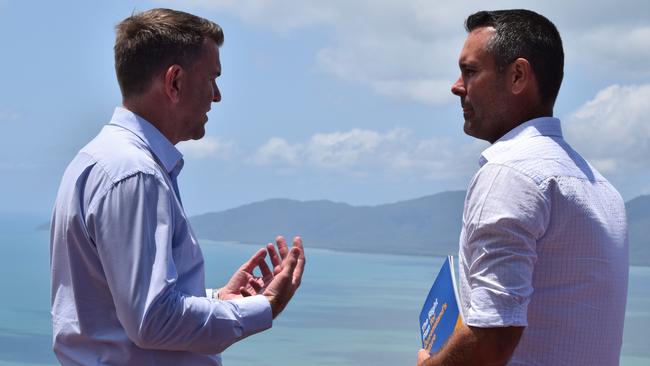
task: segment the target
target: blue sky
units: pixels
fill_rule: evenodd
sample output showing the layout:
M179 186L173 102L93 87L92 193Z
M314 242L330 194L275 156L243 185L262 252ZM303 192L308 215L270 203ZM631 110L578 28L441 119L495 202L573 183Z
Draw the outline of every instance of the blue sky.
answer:
M212 19L224 28L226 41L221 50L223 73L220 82L223 100L210 111L206 136L202 141L178 144L187 162L179 180L186 210L191 214L220 210L267 198L326 199L364 205L391 202L449 190L464 189L477 166L478 153L488 145L463 135L460 102L448 92L457 75L457 57L465 37L463 19L478 8L479 2L460 0L443 4L422 0L367 0L293 1L285 0L103 1L62 1L56 2L0 0L0 33L3 79L0 91L0 122L5 138L0 146L1 212L50 212L62 172L73 156L106 123L121 100L113 69L114 26L131 12L156 7L172 7ZM563 37L566 55L565 78L554 113L563 120L567 140L617 186L626 200L650 192L650 23L649 2L628 0L584 3L579 1L492 1L491 8L524 7L539 11L556 23Z

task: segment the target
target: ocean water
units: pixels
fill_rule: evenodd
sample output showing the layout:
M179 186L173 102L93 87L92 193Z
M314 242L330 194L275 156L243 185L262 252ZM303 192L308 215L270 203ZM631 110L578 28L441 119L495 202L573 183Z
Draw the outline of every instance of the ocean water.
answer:
M290 304L276 320L271 330L255 335L232 346L223 354L224 364L232 366L273 365L295 366L300 365L339 365L343 366L384 365L413 365L420 345L418 334L418 313L432 281L444 258L344 253L309 248L307 237L307 266L302 286ZM49 305L49 248L47 231L35 231L36 226L47 221L47 217L11 216L0 216L0 341L0 365L57 365L51 350L51 335ZM630 282L621 365L628 366L650 365L650 287L650 267L631 267ZM206 281L209 286L217 286L225 282L233 271L256 250L255 246L203 241L202 245L206 262Z

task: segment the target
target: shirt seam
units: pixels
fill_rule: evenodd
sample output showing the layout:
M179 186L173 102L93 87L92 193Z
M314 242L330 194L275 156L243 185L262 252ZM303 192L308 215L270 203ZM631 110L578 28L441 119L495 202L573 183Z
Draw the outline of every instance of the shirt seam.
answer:
M111 184L104 189L102 191L89 205L87 211L88 213L93 212L99 203L120 183L130 179L138 175L150 176L153 177L160 183L161 180L156 171L147 171L139 169L137 170L128 172L123 175L119 178L111 179ZM102 171L105 174L110 177L106 170L97 161L96 163Z
M501 163L489 163L492 165L499 167L499 171L494 177L491 183L488 192L481 203L481 210L477 225L480 226L485 202L492 191L494 186L494 182L500 173L501 175L503 169L507 169L517 174L527 178L535 187L540 195L544 197L544 201L548 206L549 213L552 209L551 204L553 203L548 198L546 190L549 181L562 177L567 177L560 175L553 175L538 181L531 175L514 167ZM574 178L579 179L582 181L590 181L587 179L576 177ZM545 229L545 232L548 227L548 222ZM535 239L539 241L539 238Z

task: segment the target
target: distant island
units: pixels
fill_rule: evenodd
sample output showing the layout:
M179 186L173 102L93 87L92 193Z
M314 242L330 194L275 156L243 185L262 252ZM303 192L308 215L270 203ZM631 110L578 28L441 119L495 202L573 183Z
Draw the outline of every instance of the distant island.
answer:
M199 238L217 241L264 244L279 234L290 236L300 234L308 246L333 250L369 253L439 256L457 254L465 191L450 191L410 200L373 206L356 206L324 200L314 201L299 201L287 199L272 199L249 204L223 211L195 216L190 218L194 230ZM630 245L630 264L650 266L650 238L647 234L650 223L650 196L640 196L626 203L628 217Z
M233 209L190 217L193 229L200 239L255 244L265 244L280 234L288 236L301 235L308 247L366 253L436 256L457 255L465 191L449 191L410 200L372 206L357 206L325 200L301 201L286 199L271 199L244 205ZM643 195L626 202L629 230L630 252L630 265L650 266L650 195ZM39 230L49 230L49 222L36 227Z
M234 241L248 243L266 243L280 233L289 236L300 234L308 246L335 250L374 253L420 255L445 255L457 253L463 202L465 193L460 191L442 193L411 200L375 206L355 206L323 200L319 201L298 201L286 199L273 199L250 204L224 211L191 217L192 226L200 238L222 241Z

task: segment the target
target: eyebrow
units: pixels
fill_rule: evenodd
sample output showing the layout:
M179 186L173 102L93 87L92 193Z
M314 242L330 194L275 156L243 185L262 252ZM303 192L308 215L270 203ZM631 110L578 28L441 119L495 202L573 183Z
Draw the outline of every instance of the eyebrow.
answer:
M464 69L469 68L473 68L477 67L476 63L472 62L465 61L461 61L460 63L459 61L459 68Z

